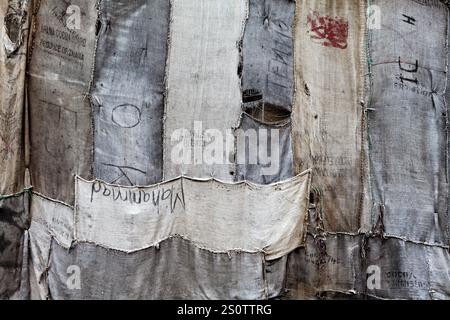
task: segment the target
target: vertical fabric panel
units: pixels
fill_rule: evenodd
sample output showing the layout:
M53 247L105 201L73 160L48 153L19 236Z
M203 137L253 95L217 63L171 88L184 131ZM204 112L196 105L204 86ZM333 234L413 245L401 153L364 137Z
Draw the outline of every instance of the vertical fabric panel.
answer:
M24 158L24 108L25 86L25 76L30 9L30 1L26 0L5 0L0 3L0 178L0 195L8 195L21 191L23 188L25 165Z
M240 81L238 76L239 56L238 44L243 32L247 8L247 0L226 1L218 0L172 0L172 18L168 67L168 75L164 146L164 179L171 179L183 174L200 178L213 176L220 179L229 181L234 179L230 169L233 152L233 136L231 130L237 124L240 114L241 104ZM207 142L218 144L216 151L217 159L202 155L207 151ZM188 159L175 159L176 145L183 149ZM204 130L214 129L216 140L204 137ZM226 143L225 136L231 137Z
M39 10L35 17L36 32L33 44L32 58L29 67L29 94L31 155L30 168L34 190L56 199L70 203L74 202L74 175L78 174L84 177L91 177L93 140L91 110L87 96L94 62L95 40L95 29L97 17L96 1L74 0L70 4L56 0L41 1ZM79 30L68 22L79 20Z
M264 103L286 110L291 111L292 107L294 87L294 59L293 36L293 24L295 12L295 2L291 0L249 0L249 15L243 40L243 68L242 85L244 90L256 90L263 94Z
M162 181L162 121L164 110L164 82L168 35L170 2L166 0L149 1L145 0L131 1L121 1L103 0L101 4L101 30L99 36L92 99L95 121L95 143L94 174L97 178L113 183L124 185L147 185Z
M447 59L447 82L445 98L446 100L446 105L447 121L446 125L447 141L447 150L446 154L447 156L447 173L448 195L450 196L450 185L449 181L450 177L450 126L449 128L450 120L450 69L449 71L450 60L450 10L448 10L447 29L447 48L448 52ZM450 198L447 201L447 223L449 227L449 234L450 232Z
M448 188L446 167L447 133L447 110L444 97L447 78L447 25L448 13L447 8L438 1L430 1L423 3L407 0L395 1L377 0L372 3L381 9L381 29L372 29L370 46L372 85L370 109L368 113L370 147L369 151L373 196L374 222L382 220L385 233L405 239L433 244L448 244ZM392 47L385 44L392 43Z
M329 231L355 232L360 229L363 212L363 198L364 188L362 166L362 109L360 105L363 83L362 64L363 40L365 21L365 1L353 0L349 1L329 0L298 0L295 32L295 71L296 95L293 116L294 165L298 171L313 168L313 186L322 192L323 214L325 229Z

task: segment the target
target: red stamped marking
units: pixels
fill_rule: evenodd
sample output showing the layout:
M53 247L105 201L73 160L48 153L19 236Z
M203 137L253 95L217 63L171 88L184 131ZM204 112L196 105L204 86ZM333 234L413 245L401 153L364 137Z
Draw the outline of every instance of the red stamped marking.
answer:
M310 30L311 39L315 40L316 42L320 43L324 46L328 46L341 49L347 49L348 43L347 45L349 25L348 21L343 18L333 18L329 16L322 16L317 12L313 12L308 15L308 23Z

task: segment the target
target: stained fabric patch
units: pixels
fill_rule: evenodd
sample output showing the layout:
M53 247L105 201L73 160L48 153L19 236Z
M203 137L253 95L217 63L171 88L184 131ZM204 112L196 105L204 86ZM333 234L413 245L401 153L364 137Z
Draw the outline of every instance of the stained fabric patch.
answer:
M321 14L315 10L308 15L307 19L309 28L310 36L313 41L321 44L327 47L332 47L342 49L346 49L348 46L347 39L348 41L349 26L349 22L344 18L319 15Z
M95 126L95 148L94 171L95 177L113 183L124 185L149 185L162 180L162 127L164 108L164 83L168 36L170 2L166 0L122 2L108 0L100 2L101 25L96 56L96 64L92 97Z
M89 86L94 65L95 37L95 29L97 18L96 1L82 0L73 0L70 4L56 0L40 1L37 15L33 17L36 28L33 43L32 57L29 66L29 96L31 156L30 169L33 185L35 190L48 196L69 203L73 203L74 197L72 181L76 173L86 177L91 177L93 139L91 109L88 97ZM70 22L80 18L79 29L73 28ZM68 20L68 12L73 12Z
M21 288L27 281L26 274L23 273L23 269L27 268L26 259L24 262L24 251L27 244L25 240L25 231L30 225L27 207L27 194L23 193L7 197L0 197L0 299L9 299L14 297L22 299L27 298L27 292L20 293Z
M308 235L306 247L298 249L289 255L287 269L287 282L286 287L288 291L285 298L294 300L305 299L316 299L322 296L329 296L335 294L339 294L349 299L364 291L365 280L365 272L362 267L360 243L361 244L362 237L339 234L340 235L328 235L325 239Z
M356 232L367 229L365 217L369 216L367 201L365 170L363 170L362 116L363 110L360 104L363 93L363 42L365 23L365 2L357 1L319 0L321 1L303 0L297 2L297 9L295 37L295 64L296 98L292 117L293 123L294 166L298 173L307 168L313 168L313 186L319 195L323 213L324 230L338 232Z
M310 172L306 172L290 180L265 186L246 183L227 184L214 180L198 180L187 178L182 178L145 188L129 188L111 185L98 181L88 182L78 178L76 182L77 199L75 208L76 224L76 240L82 242L91 242L122 251L131 252L155 245L165 239L178 235L190 240L196 244L212 251L225 252L231 250L239 250L251 252L265 251L268 260L278 259L303 244L304 226L308 201L310 177Z

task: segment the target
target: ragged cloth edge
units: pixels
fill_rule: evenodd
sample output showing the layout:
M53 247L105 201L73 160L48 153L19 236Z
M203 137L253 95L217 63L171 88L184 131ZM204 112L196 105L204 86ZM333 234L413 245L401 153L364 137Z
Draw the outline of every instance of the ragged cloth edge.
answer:
M100 179L88 180L85 179L80 176L76 175L74 180L79 180L83 182L90 183L100 182L105 185L112 187L119 187L123 189L131 189L152 188L159 187L163 185L184 179L189 180L195 182L201 182L205 183L212 182L216 182L222 184L226 186L234 186L245 185L250 188L261 189L267 188L295 181L299 179L304 176L308 175L310 180L312 173L312 169L309 169L291 178L282 181L276 182L269 184L259 184L252 182L248 180L244 180L237 182L223 181L214 177L204 178L198 178L192 177L185 175L181 175L175 178L167 180L157 183L150 185L145 185L125 186L116 184L112 184L104 181Z
M0 195L0 201L5 200L12 198L19 197L26 193L30 194L31 192L32 194L32 187L26 187L28 188L24 188L23 191L21 191L17 193L6 195Z
M232 249L224 251L216 250L211 249L201 245L187 237L180 235L176 234L165 238L151 245L141 248L137 250L130 251L126 251L113 248L100 244L90 241L79 241L75 239L71 247L70 248L63 247L70 250L73 246L80 244L89 244L93 245L112 251L124 253L128 254L132 254L153 248L159 250L161 243L165 242L172 239L181 239L186 241L202 251L206 251L213 254L227 254L231 260L232 259L231 254L248 254L263 255L264 259L266 256L266 252L263 250L253 250L253 251L241 249ZM266 259L263 260L267 261Z

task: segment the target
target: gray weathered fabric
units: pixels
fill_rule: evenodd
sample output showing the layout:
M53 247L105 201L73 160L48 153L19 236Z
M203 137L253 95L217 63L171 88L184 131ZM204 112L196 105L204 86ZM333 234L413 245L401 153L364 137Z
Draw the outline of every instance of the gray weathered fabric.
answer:
M220 299L266 299L280 296L284 290L286 259L265 262L265 256L262 252L248 253L240 251L232 251L217 253L200 248L189 241L176 236L163 241L156 246L131 253L127 253L101 247L92 243L79 243L74 246L74 231L73 208L64 204L34 194L31 202L32 223L29 231L30 235L31 260L30 269L31 299ZM73 290L76 280L72 276L75 269L76 273L80 267L81 290Z
M29 96L31 159L30 168L34 190L51 197L72 204L74 200L74 175L79 174L87 178L91 177L93 140L91 110L87 94L94 64L95 28L97 18L96 1L86 0L74 0L69 3L58 0L40 1L40 7L34 19L36 30L33 45L32 57L29 67ZM67 27L65 15L71 5L78 6L81 11L80 30L72 30Z
M321 292L340 293L350 296L362 292L363 288L362 277L364 277L364 272L361 267L361 247L362 237L342 234L336 235L328 235L324 244L326 255L321 257L319 253L319 261L322 259L324 266L319 268L320 278L320 284L319 288Z
M419 245L396 239L370 239L368 244L367 261L368 266L372 265L378 267L381 272L381 289L367 289L367 294L380 298L387 299L431 299L430 290L429 262L428 247L423 245ZM448 292L448 288L444 291Z
M236 181L246 180L261 184L268 184L288 179L293 176L293 161L291 132L292 128L290 118L271 123L260 121L243 112L239 127L235 130L236 142Z
M23 264L24 243L26 245L24 232L29 226L29 219L27 202L28 200L27 194L22 193L8 197L0 198L0 299L9 299L16 295L16 298L26 298L26 292L17 296L18 292L26 279L24 279L25 274L21 271L27 266Z
M18 290L10 297L10 300L30 300L30 286L29 267L30 263L29 252L30 254L29 245L29 234L27 230L25 230L23 235L22 242L22 248L23 246L22 252L21 265L20 278L20 282Z
M308 238L305 247L297 249L288 256L286 286L286 294L282 299L293 300L310 300L317 299L317 289L319 285L319 279L317 269L317 264L310 258L314 257L314 253L308 253L312 250L314 250L315 246L314 239Z
M288 257L290 255L286 255L278 259L265 262L265 275L268 299L278 299L282 297L286 294L287 265Z
M294 87L294 59L293 36L293 25L295 10L295 2L291 0L249 0L249 13L242 45L243 64L242 77L242 86L244 90L255 89L262 93L264 103L276 106L282 109L290 111L292 107Z
M25 74L30 11L30 0L3 0L0 4L0 195L6 195L16 193L23 189L25 165L24 158L24 117L25 95Z
M310 180L310 170L289 180L269 185L258 185L247 182L228 184L211 179L205 180L181 178L144 188L114 186L98 181L88 182L77 177L75 211L76 241L95 243L109 248L128 252L132 252L156 245L163 240L178 235L190 240L200 246L215 252L225 252L231 250L251 252L265 251L267 261L280 258L303 244L308 203Z
M372 3L381 9L381 29L372 29L370 47L372 82L370 109L367 113L370 143L369 152L373 198L373 223L383 222L385 233L410 240L431 243L448 244L449 239L448 220L448 191L446 166L447 132L446 124L447 110L444 99L447 77L447 25L448 9L438 1L431 2L377 0ZM393 46L385 45L392 42Z
M287 290L286 299L315 299L319 298L332 299L427 299L450 299L450 276L449 272L450 256L447 248L413 243L393 238L365 238L361 236L340 234L336 235L327 234L325 241L319 237L308 236L307 244L304 248L300 248L289 255L287 271ZM379 282L375 281L374 275L378 276Z
M430 278L430 294L432 299L441 300L450 300L450 254L449 250L437 247L428 247L426 248L429 260L428 262L429 266Z
M172 21L170 30L170 45L168 63L166 113L164 127L164 180L175 178L183 174L198 178L214 177L226 181L232 181L231 163L233 156L233 139L232 128L236 126L241 112L241 95L240 80L238 76L239 58L238 44L242 37L248 4L247 0L224 1L220 0L172 0ZM209 149L217 145L216 153ZM179 152L185 156L178 159ZM209 133L214 133L215 137L210 137ZM209 154L217 154L210 158Z
M446 102L447 124L447 177L450 178L450 129L448 125L450 122L450 72L449 68L450 60L450 50L448 47L447 66L447 83L445 97ZM450 230L450 198L447 201L447 222ZM449 9L448 18L448 23L449 27L447 37L447 47L450 43L450 11ZM448 195L450 195L450 183L448 183Z
M53 242L52 246L48 284L51 298L56 299L266 299L265 283L263 275L263 255L234 252L217 254L198 248L188 241L178 238L173 238L162 242L159 246L150 248L130 254L103 248L92 244L80 244L69 250ZM80 266L81 290L74 290L70 288L71 275L68 271L70 266Z
M95 144L94 173L95 177L109 182L124 185L147 185L162 181L162 125L164 109L164 83L169 21L169 1L165 0L146 1L148 0L128 1L104 0L100 4L101 18L101 26L98 43L92 100L95 123Z
M365 1L353 0L349 1L333 0L298 0L295 33L295 66L296 98L292 117L293 123L294 167L298 171L313 167L313 186L322 192L324 226L327 231L356 232L363 226L364 216L368 215L368 209L364 204L365 181L362 166L362 109L360 104L363 94L363 45L365 20Z
M263 110L248 110L252 114L242 113L240 124L235 132L236 138L236 172L235 181L241 181L245 180L261 184L268 184L290 179L293 175L291 128L290 118L279 121L279 112L275 112L268 115ZM287 274L287 266L288 254L279 259L266 262L266 278L270 294L269 298L277 298L282 297L285 293L285 286ZM266 148L268 157L272 157L273 165L279 168L275 173L267 175L266 171L268 166L260 163L250 163L249 154L249 148L253 148L256 146L259 148ZM250 141L239 140L239 137L248 134L252 135L251 131L256 134L256 140ZM261 130L266 130L268 139L266 140L268 143L260 143L259 134ZM279 138L275 140L276 144L276 150L272 150L272 138L275 139L275 136ZM271 121L266 123L257 119L266 119L267 116ZM278 132L273 135L271 130L275 130ZM244 156L241 160L239 156ZM260 152L255 149L254 152Z

